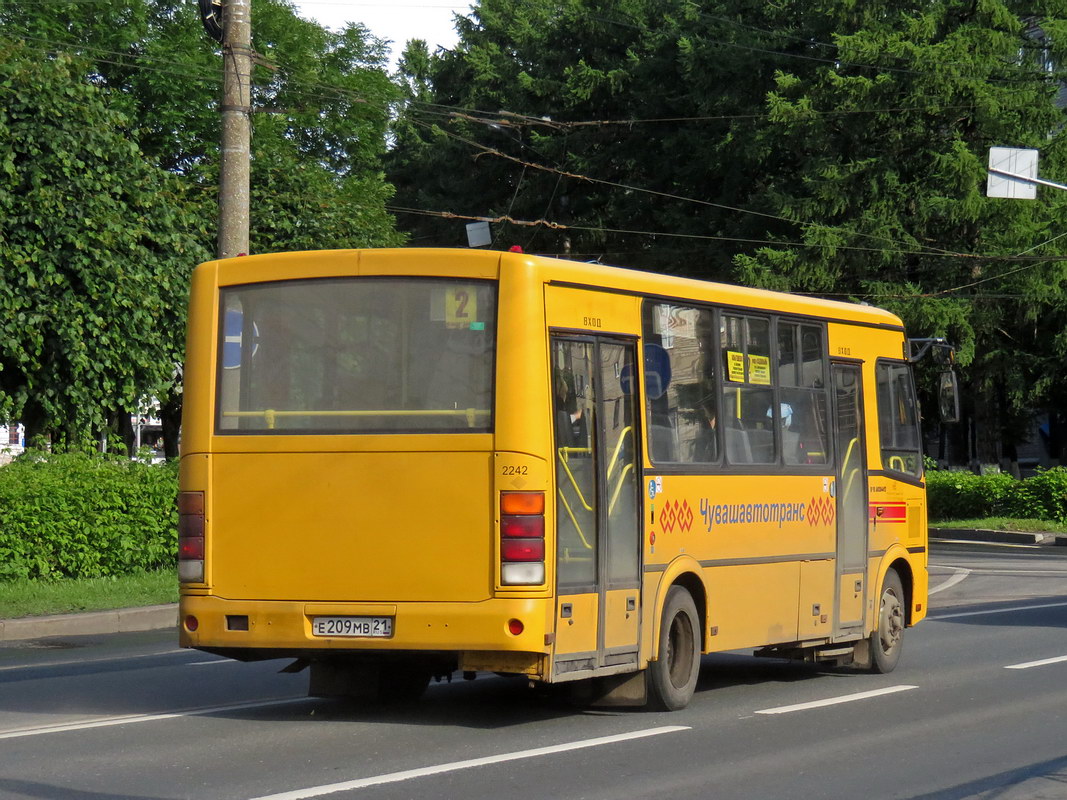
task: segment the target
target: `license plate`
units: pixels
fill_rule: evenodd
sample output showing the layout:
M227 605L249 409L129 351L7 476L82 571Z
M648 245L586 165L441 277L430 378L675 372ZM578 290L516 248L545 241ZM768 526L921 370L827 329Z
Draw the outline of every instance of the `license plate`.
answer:
M315 636L384 638L392 637L393 632L393 617L347 616L319 616L312 618L312 631Z

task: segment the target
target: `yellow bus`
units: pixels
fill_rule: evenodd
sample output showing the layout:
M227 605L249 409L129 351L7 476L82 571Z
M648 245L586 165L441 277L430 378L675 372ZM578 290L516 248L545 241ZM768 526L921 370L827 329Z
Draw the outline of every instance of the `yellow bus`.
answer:
M242 660L292 658L292 671L310 667L310 695L417 697L432 678L489 671L549 684L575 682L589 701L678 709L692 698L703 653L738 650L892 670L900 654L903 631L927 612L927 532L919 418L907 341L900 319L876 308L511 252L398 249L282 253L212 261L198 267L193 275L186 364L179 504L180 644Z

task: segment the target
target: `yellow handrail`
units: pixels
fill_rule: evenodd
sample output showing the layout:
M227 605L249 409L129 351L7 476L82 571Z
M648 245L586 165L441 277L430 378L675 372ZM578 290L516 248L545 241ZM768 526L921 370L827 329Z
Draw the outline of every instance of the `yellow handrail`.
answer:
M616 464L623 444L626 436L632 429L632 426L626 426L620 433L619 438L607 468L606 476L610 478Z
M578 535L586 549L592 549L592 546L582 532L581 526L575 517L572 509L561 489L558 490L562 502L573 524Z
M572 452L578 452L591 453L591 448L571 448L559 448L559 460L571 484L574 488L575 492L583 507L588 511L592 512L594 509L584 497L576 479L570 469L565 455Z
M268 429L274 429L278 418L305 417L401 417L424 416L452 417L457 416L465 417L469 427L474 427L477 417L488 417L492 412L487 409L466 408L468 409L444 409L410 410L387 409L373 410L325 410L281 411L273 409L265 409L261 411L224 411L221 416L231 418L263 418L267 424Z
M626 479L627 472L632 471L634 467L633 463L628 463L623 469L620 474L620 477L616 485L615 491L609 503L609 514L613 511L617 500L620 494Z
M851 439L841 466L843 471L849 462L853 448L858 442L858 437ZM845 487L844 497L848 495L852 487L852 483L860 472L860 468L856 468L848 475Z

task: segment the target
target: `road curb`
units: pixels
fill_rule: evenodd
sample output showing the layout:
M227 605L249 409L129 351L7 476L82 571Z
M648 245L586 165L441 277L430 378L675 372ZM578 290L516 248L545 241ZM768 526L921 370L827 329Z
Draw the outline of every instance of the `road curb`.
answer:
M957 540L992 543L1067 546L1067 536L1043 532L1022 532L987 529L962 529L929 527L929 538L934 539Z
M167 628L177 626L178 608L177 603L152 606L81 613L19 618L0 621L0 643L53 637L143 631Z

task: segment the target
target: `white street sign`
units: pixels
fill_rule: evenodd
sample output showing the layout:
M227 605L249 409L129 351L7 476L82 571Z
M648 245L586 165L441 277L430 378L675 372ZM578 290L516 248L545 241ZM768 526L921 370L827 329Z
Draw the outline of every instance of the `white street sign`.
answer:
M989 171L987 179L987 197L1022 199L1035 199L1038 180L1038 151L1034 149L991 147L989 153Z

